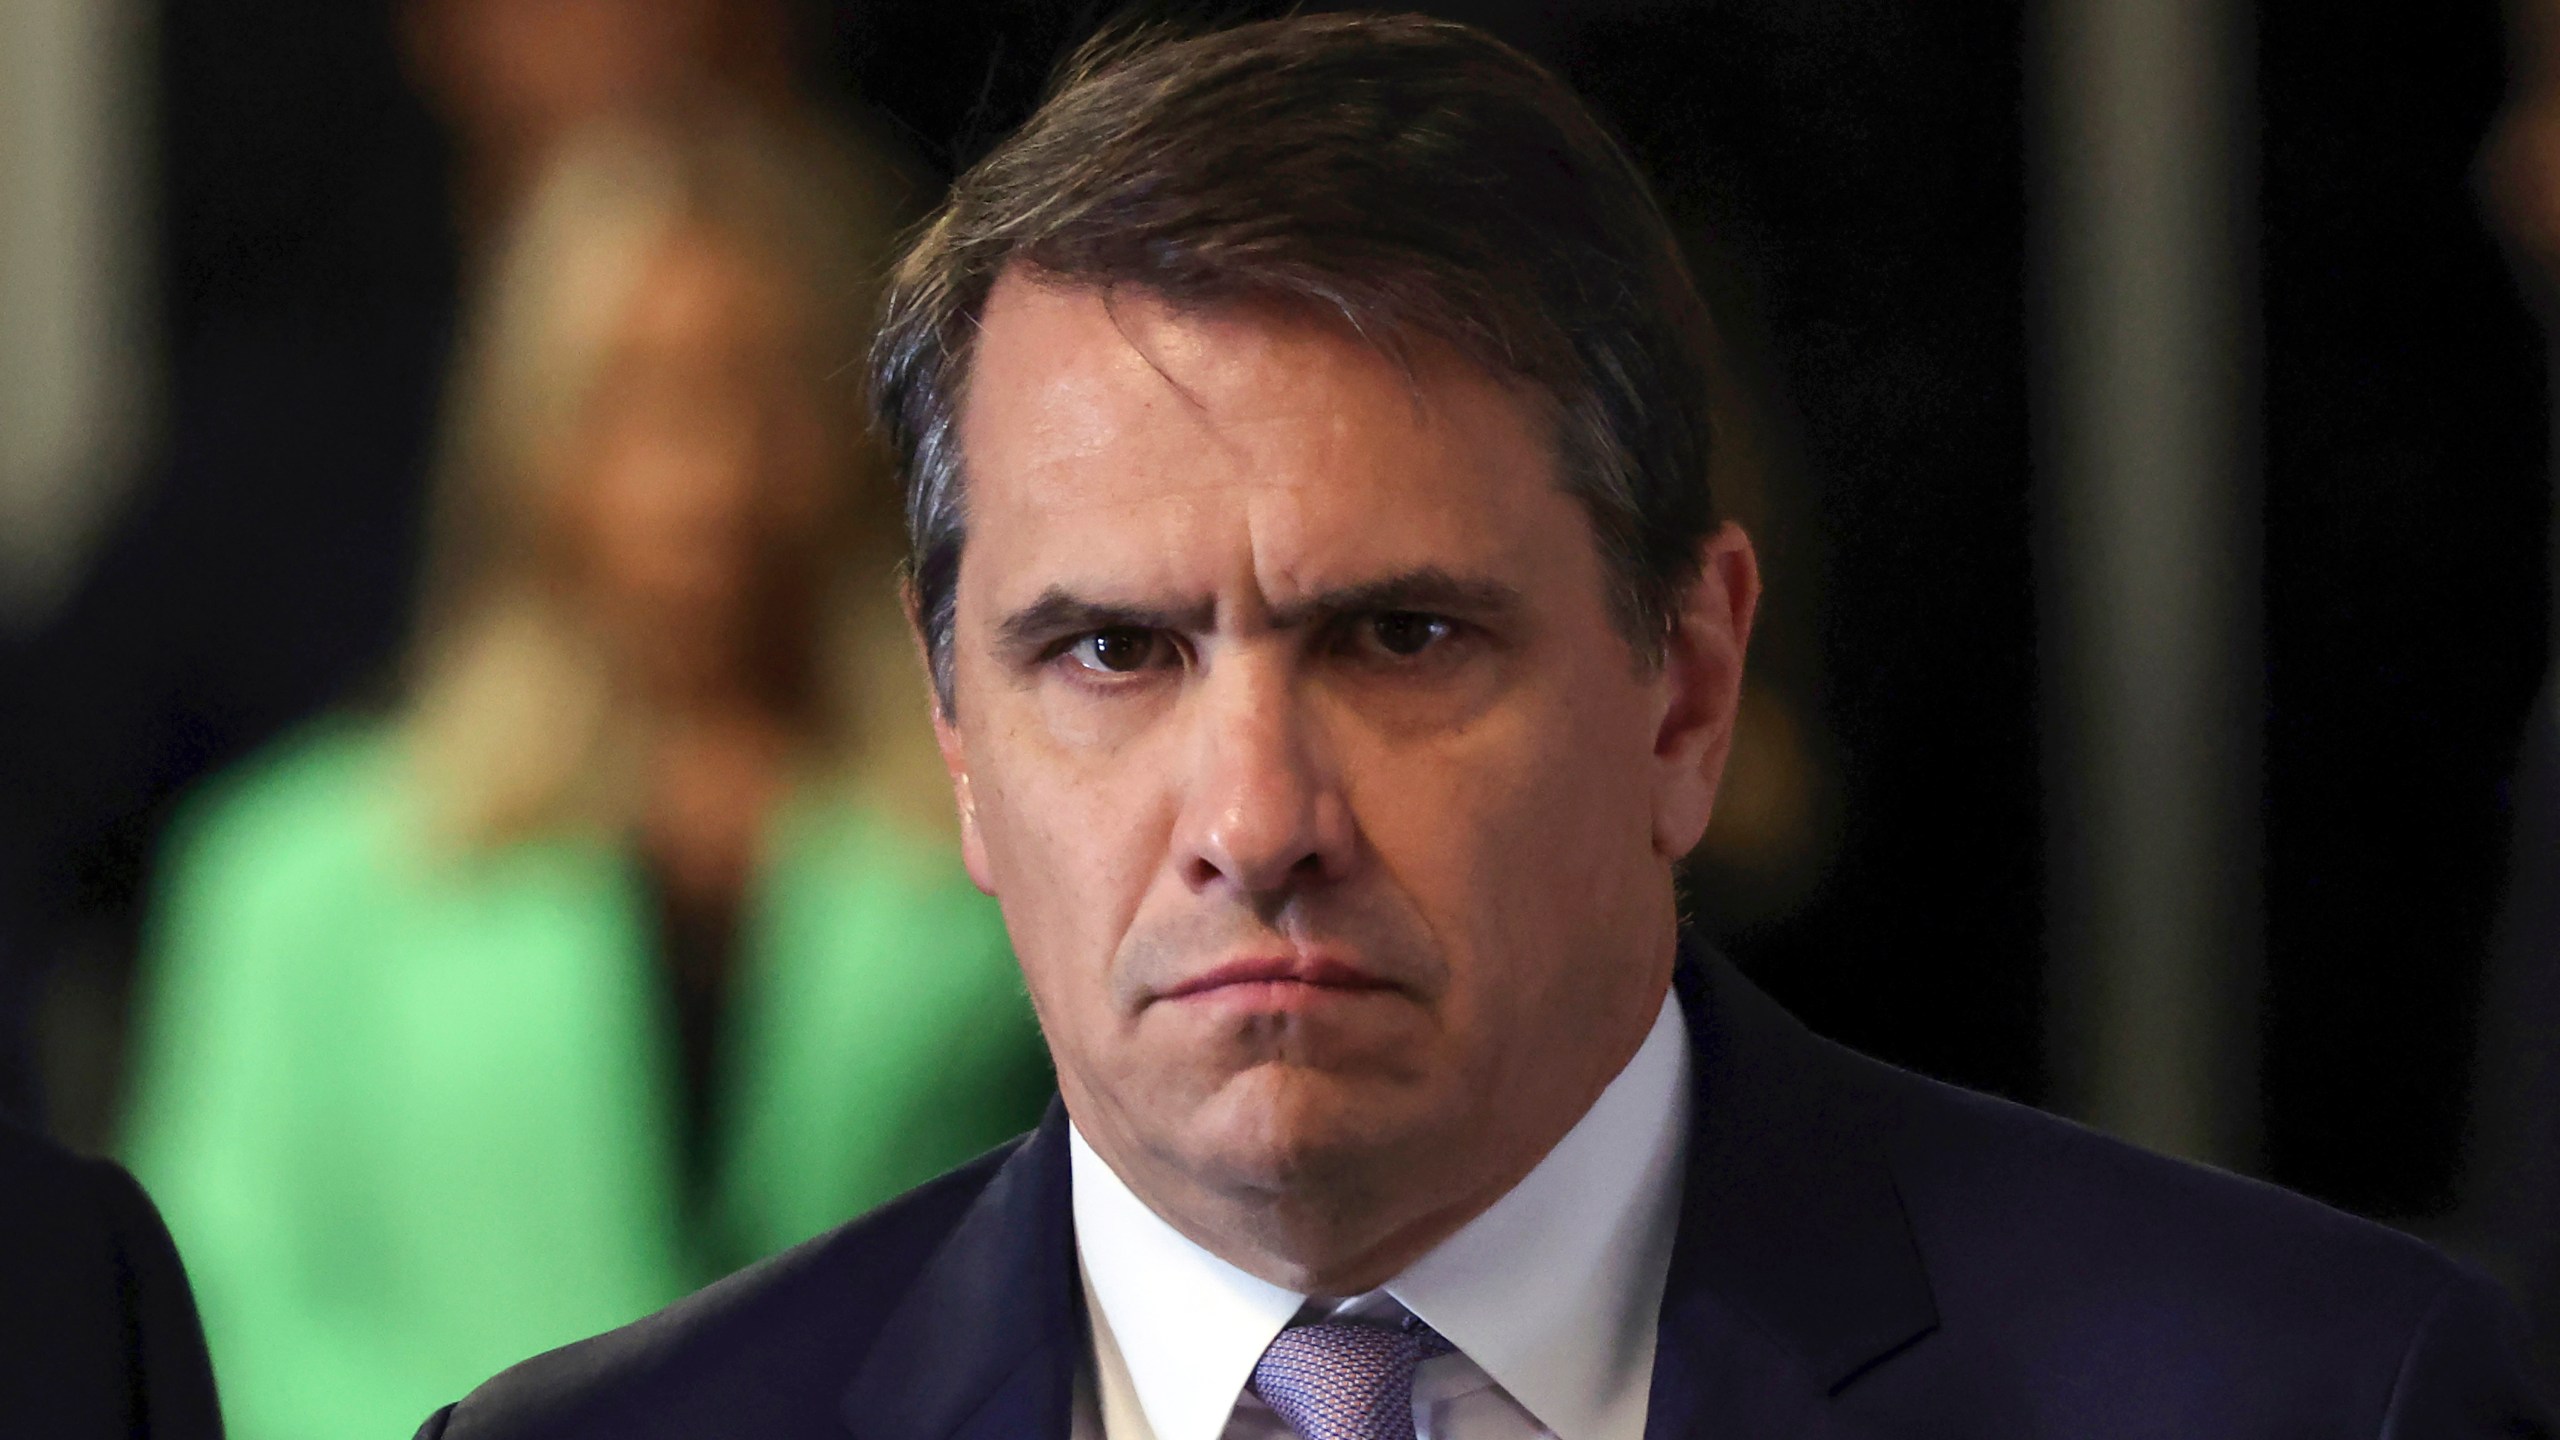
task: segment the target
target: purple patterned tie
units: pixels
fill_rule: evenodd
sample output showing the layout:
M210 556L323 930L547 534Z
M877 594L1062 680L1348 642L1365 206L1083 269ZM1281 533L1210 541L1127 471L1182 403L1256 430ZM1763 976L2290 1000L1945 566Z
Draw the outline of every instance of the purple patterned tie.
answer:
M1412 1389L1415 1370L1423 1360L1451 1351L1449 1343L1416 1319L1399 1328L1332 1322L1290 1326L1265 1350L1253 1373L1249 1388L1304 1440L1415 1440Z

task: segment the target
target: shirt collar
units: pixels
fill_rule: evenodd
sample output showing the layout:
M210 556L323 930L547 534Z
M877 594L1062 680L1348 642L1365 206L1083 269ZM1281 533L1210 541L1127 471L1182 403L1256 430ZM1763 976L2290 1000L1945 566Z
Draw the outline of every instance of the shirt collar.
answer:
M1668 996L1645 1042L1589 1110L1528 1176L1487 1210L1384 1287L1386 1293L1444 1336L1560 1440L1612 1440L1641 1434L1669 1256L1677 1228L1681 1168L1688 1130L1689 1060L1685 1021ZM1306 1298L1250 1276L1188 1240L1140 1201L1076 1132L1070 1140L1075 1222L1086 1282L1156 1440L1217 1440L1262 1352L1300 1309Z
M1147 1207L1071 1126L1071 1180L1077 1245L1090 1301L1099 1309L1097 1345L1114 1347L1155 1440L1218 1440L1261 1354L1298 1311L1305 1298L1254 1277L1196 1245Z

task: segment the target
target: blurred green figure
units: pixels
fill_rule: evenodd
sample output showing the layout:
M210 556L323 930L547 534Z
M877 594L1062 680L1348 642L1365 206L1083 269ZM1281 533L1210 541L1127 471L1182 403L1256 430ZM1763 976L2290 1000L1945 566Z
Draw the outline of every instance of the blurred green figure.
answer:
M196 796L166 855L154 903L129 1149L190 1262L234 1434L256 1440L405 1435L420 1415L512 1360L631 1320L743 1263L817 1233L1031 1125L1050 1090L1046 1059L996 912L958 865L920 672L897 613L895 496L859 432L853 382L893 207L880 181L818 137L701 115L686 124L589 132L564 144L490 261L451 393L430 588L403 695L387 716L326 722Z

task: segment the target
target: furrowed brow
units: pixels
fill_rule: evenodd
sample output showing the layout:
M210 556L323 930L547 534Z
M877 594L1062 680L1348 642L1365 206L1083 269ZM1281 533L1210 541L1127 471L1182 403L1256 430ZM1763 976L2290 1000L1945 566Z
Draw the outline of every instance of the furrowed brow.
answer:
M1064 637L1098 630L1122 628L1185 631L1207 630L1214 620L1214 603L1206 600L1175 608L1161 608L1092 599L1053 586L1028 604L1006 616L997 626L998 648L1008 656L1027 656Z
M1524 604L1519 590L1498 581L1456 575L1432 566L1373 581L1327 590L1303 598L1273 612L1269 621L1276 629L1323 622L1350 615L1405 611L1439 614L1479 622L1498 622L1516 613Z

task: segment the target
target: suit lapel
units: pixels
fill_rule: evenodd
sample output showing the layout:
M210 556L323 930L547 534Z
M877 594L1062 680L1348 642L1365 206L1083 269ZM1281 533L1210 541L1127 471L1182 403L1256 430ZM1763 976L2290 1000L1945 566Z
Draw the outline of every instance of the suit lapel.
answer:
M1075 1260L1066 1122L1063 1107L1054 1102L1044 1123L995 1174L899 1303L842 1401L840 1414L853 1435L870 1440L1067 1440L1075 1379L1085 1351L1083 1304Z
M1885 1118L1849 1084L1846 1056L1807 1032L1717 955L1685 944L1675 983L1693 1039L1694 1120L1677 1241L1666 1286L1647 1429L1648 1440L1709 1434L1720 1440L1753 1440L1805 1433L1835 1393L1871 1366L1934 1330L1938 1319L1922 1260L1911 1238L1885 1150Z

